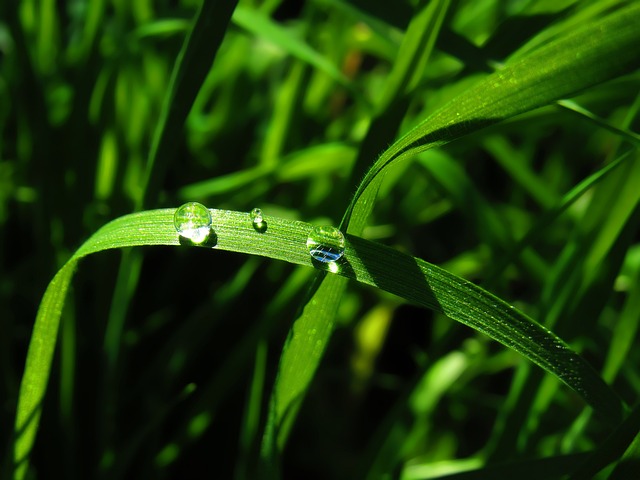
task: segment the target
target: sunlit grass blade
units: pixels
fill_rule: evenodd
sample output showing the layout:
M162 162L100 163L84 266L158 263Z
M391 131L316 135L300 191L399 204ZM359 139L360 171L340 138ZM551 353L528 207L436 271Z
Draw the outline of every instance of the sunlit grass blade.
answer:
M441 312L513 349L561 380L574 390L608 422L615 425L623 416L621 401L587 363L552 333L497 297L469 282L435 266L392 249L348 234L345 255L337 265L337 274L380 288L412 302ZM57 274L48 287L40 307L33 332L20 391L15 428L16 436L14 459L19 468L15 478L21 478L26 471L27 461L37 430L40 409L46 390L63 305L76 264L83 256L109 249L149 245L181 245L173 224L174 208L130 214L108 223L87 240ZM267 229L263 232L256 231L246 212L211 210L214 222L216 249L263 256L309 267L320 267L309 254L306 242L313 227L307 223L266 216ZM316 335L306 331L298 331L299 335ZM296 395L296 391L286 391L286 395ZM317 345L319 354L325 345Z
M328 143L311 147L290 153L276 164L268 165L261 165L209 179L182 187L178 192L178 198L185 200L209 198L213 196L226 195L241 191L250 186L255 186L256 182L262 179L272 183L283 182L292 182L315 178L319 175L330 173L339 174L345 171L354 160L355 150L352 146L340 143Z
M268 465L273 466L278 453L284 446L294 421L326 347L334 326L335 319L340 299L346 287L346 279L339 277L331 276L327 278L317 277L311 289L312 294L306 302L300 315L293 325L283 349L278 372L271 399L270 409L265 432L262 454Z
M75 262L64 266L52 280L41 302L34 326L20 389L14 432L15 437L13 446L14 478L21 479L25 477L28 467L28 457L35 439L51 367L52 360L57 338L59 324L68 288L74 272Z
M580 29L556 39L513 62L508 62L500 69L482 80L429 117L386 150L374 163L359 186L342 223L346 225L358 206L358 202L368 189L376 191L374 179L394 162L410 158L422 151L443 145L472 132L577 93L587 88L632 71L640 66L640 58L635 47L640 41L640 31L634 26L640 19L640 4L631 4L612 13L587 23ZM365 203L369 204L372 198L368 198Z

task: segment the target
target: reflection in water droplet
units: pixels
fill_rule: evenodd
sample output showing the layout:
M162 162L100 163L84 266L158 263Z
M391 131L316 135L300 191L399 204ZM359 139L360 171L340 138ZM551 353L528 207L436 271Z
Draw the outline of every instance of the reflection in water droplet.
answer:
M267 228L267 225L263 217L262 210L258 208L253 208L249 214L252 221L252 224L255 230L261 233L265 232Z
M261 209L257 208L255 208L250 212L250 216L253 222L253 223L257 224L262 223L263 220L262 213Z
M208 238L211 232L212 219L210 211L202 204L195 202L190 202L183 205L177 209L174 215L174 225L177 231L180 236L187 239L196 244L201 244Z
M343 256L345 247L345 241L344 236L340 230L331 226L318 226L313 228L306 242L309 252L313 259L323 263L330 263L335 262Z

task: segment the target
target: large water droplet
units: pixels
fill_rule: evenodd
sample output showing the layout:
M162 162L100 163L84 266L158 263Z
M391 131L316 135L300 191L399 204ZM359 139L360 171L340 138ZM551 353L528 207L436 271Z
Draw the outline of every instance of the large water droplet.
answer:
M257 208L255 208L250 212L250 216L254 224L259 224L263 222L263 218L261 209Z
M343 256L345 247L345 241L344 236L341 231L334 227L330 226L317 226L312 229L306 242L310 255L316 260L323 263L330 263L335 262Z
M196 244L200 244L207 240L211 232L212 219L210 211L202 204L195 202L190 202L183 205L177 209L174 215L174 225L177 231L180 236L187 239Z
M265 232L267 228L267 225L263 217L262 210L258 208L253 208L249 214L252 221L252 224L255 230L261 233Z

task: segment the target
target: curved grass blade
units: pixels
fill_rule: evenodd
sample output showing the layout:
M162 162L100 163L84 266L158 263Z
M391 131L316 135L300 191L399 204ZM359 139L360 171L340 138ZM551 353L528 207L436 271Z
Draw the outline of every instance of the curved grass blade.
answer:
M416 8L415 14L408 26L391 72L376 107L376 113L372 120L365 137L359 146L358 154L347 185L358 184L367 172L370 160L394 140L410 105L411 97L423 78L425 67L439 35L450 1L439 0L427 3L423 2ZM350 225L349 233L360 234L367 216L373 206L371 201L368 211L362 213L356 217L364 221ZM371 189L377 192L377 186Z
M415 156L419 152L440 146L477 130L572 95L587 88L628 73L640 66L640 56L636 47L640 40L640 30L635 27L640 20L640 4L634 3L588 23L574 32L556 39L513 62L508 62L499 70L488 76L429 117L386 150L371 167L360 184L343 219L342 225L348 225L355 209L359 208L360 198L366 195L365 203L372 203L377 184L374 180L392 163Z
M505 302L477 286L438 267L385 246L346 234L345 256L336 264L338 275L391 292L409 301L443 313L513 349L561 380L576 392L604 418L611 424L617 424L623 416L623 405L616 395L587 363L558 337ZM28 456L34 443L54 352L62 309L73 273L79 260L87 255L110 249L151 245L181 245L172 222L175 209L163 209L136 213L121 217L105 225L86 241L60 270L48 286L37 314L19 394L15 428L14 460L15 478L24 478L28 465ZM266 257L324 270L330 267L313 262L305 242L313 226L307 223L265 216L267 230L261 233L255 230L247 213L211 209L216 242L212 248Z

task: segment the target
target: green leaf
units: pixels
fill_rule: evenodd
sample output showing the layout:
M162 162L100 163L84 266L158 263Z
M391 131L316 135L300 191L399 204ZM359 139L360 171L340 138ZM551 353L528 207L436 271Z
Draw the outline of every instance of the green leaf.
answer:
M378 183L373 181L391 164L414 156L420 152L443 145L477 130L575 94L585 89L632 71L640 66L640 56L636 47L640 41L640 30L635 27L640 20L640 4L633 3L590 22L571 33L560 37L501 67L440 109L396 142L379 157L369 170L357 190L343 221L343 225L348 225L361 197L366 196L365 203L371 204Z
M288 31L272 21L266 16L256 11L242 7L238 7L233 16L234 23L261 38L268 40L293 56L315 67L326 74L344 87L351 88L351 83L349 79L344 76L336 66L306 43Z
M478 480L508 478L517 478L521 480L536 480L541 478L552 479L560 478L586 458L588 454L580 453L569 455L563 455L544 458L530 459L507 462L502 462L474 469L473 467L482 461L478 459L472 459L463 461L440 464L429 464L423 465L419 464L405 467L403 474L400 478L404 480L425 480L430 479L435 480L439 479L446 480Z
M438 267L385 246L351 235L346 235L345 256L337 264L337 274L393 293L409 301L440 312L487 335L519 353L562 380L609 422L616 425L622 417L623 412L620 400L588 364L555 335L505 302L477 286ZM15 429L16 440L13 458L17 469L15 478L23 478L28 464L27 459L35 438L55 347L60 318L72 275L79 260L87 255L110 249L150 245L181 245L173 224L174 208L135 213L119 218L105 225L86 241L61 269L48 286L38 312L30 344L19 395ZM313 261L307 250L306 241L313 225L265 215L267 229L262 233L255 230L247 212L211 210L215 232L215 249L262 256L314 268L335 269ZM306 351L291 348L286 355L306 355ZM292 334L313 336L311 332L299 329ZM285 394L295 400L296 390L286 390ZM318 353L322 351L325 345L317 345ZM320 340L320 331L313 333ZM325 308L336 308L333 303ZM329 283L327 288L337 288Z
M640 406L636 406L629 416L625 420L597 450L577 469L572 474L568 479L575 480L589 478L593 478L597 473L608 465L619 459L625 459L621 463L619 469L627 468L629 465L624 466L624 461L631 461L637 464L637 440L640 435ZM624 452L628 450L628 456L623 457ZM620 470L617 475L621 474Z
M174 157L178 144L175 139L176 133L183 130L185 120L209 71L224 37L231 16L237 4L237 0L208 0L203 2L195 19L195 23L178 56L171 78L169 92L166 96L150 150L146 173L146 180L138 206L142 208L155 204L168 164Z

